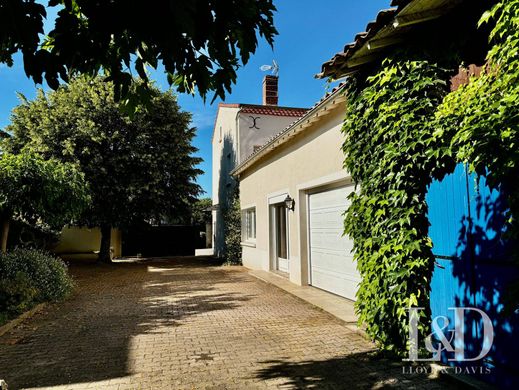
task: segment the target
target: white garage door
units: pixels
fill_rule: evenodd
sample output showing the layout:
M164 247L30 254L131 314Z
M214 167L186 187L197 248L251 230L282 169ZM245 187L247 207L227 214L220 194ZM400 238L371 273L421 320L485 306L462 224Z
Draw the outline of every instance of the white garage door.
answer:
M353 259L352 249L353 245L352 240L343 235L344 213L350 203L347 197L354 189L354 185L326 191L309 195L310 258L311 272L311 285L353 300L360 281L360 277Z

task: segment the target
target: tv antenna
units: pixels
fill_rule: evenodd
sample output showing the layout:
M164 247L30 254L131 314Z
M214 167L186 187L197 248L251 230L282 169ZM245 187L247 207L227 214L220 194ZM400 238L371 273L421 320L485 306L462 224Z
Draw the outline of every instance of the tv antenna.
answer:
M275 60L273 60L272 63L272 65L262 65L260 68L261 71L271 71L273 76L278 76L279 72L279 66Z

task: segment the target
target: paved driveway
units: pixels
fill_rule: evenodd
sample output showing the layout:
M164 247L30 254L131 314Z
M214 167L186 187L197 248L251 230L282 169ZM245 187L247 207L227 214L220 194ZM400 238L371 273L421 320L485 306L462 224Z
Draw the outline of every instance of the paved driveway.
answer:
M397 387L408 388L445 388L445 383L428 380L425 375L402 375L402 364L376 359L372 355L373 346L334 317L272 286L252 277L241 267L219 267L204 257L120 263L108 266L77 266L71 269L79 284L73 297L62 304L50 306L11 333L0 338L0 378L5 378L11 389L55 387L59 388L130 389L220 389L297 388L336 389Z

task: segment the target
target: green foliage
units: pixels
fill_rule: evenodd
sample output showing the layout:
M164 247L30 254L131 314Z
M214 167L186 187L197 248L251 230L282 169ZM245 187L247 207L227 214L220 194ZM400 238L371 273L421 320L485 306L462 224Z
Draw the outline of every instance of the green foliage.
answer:
M211 222L211 212L212 202L211 198L200 198L193 204L191 212L192 224L195 225L201 225L206 226L204 225Z
M29 278L23 273L19 272L11 279L0 279L0 324L7 321L10 318L31 309L35 303L37 291L34 287L32 287Z
M345 166L361 189L350 196L351 205L345 215L345 231L354 241L354 256L362 278L357 296L356 307L360 322L366 324L368 334L384 348L398 353L408 349L408 313L406 309L410 307L429 307L429 285L434 264L428 232L427 207L425 197L431 174L440 175L455 166L447 150L441 152L443 145L433 137L433 121L436 108L447 93L446 72L434 64L424 61L385 60L380 71L366 81L366 85L358 86L351 91L343 131L345 138L343 149L346 156ZM427 329L423 320L420 330L423 334ZM420 313L426 319L430 313L425 310Z
M23 249L16 249L5 254L0 254L0 317L9 318L29 309L37 303L62 300L71 293L74 284L68 273L66 265L59 259L43 251Z
M159 220L170 217L178 218L187 215L201 188L193 182L200 171L195 166L202 160L192 156L197 150L191 143L197 129L190 127L191 115L180 110L174 94L167 92L154 91L150 106L141 106L134 117L130 119L122 114L119 105L115 100L112 85L97 79L78 78L48 95L40 91L34 101L23 100L21 105L14 109L8 131L14 136L4 141L5 148L14 152L27 149L46 157L77 164L85 175L91 192L92 205L78 222L91 226L106 226L109 233L110 226L122 226L147 219Z
M7 245L7 249L21 248L44 249L51 250L59 241L61 234L61 230L62 226L55 227L53 228L46 224L39 221L30 223L19 219L15 219L11 221L9 231L9 239Z
M496 24L491 33L491 40L494 44L488 54L488 64L480 77L473 78L469 84L463 86L458 90L448 95L438 110L436 138L451 140L451 148L455 151L457 160L469 163L470 168L479 175L485 175L489 185L494 188L504 184L504 191L508 196L508 201L512 217L510 232L514 239L519 239L519 162L519 79L519 0L507 0L500 2L482 16L480 24L493 20Z
M241 230L241 211L240 207L239 194L236 189L234 193L231 197L230 205L223 213L225 245L224 257L226 261L226 264L234 265L238 265L242 264Z
M490 36L494 44L488 55L488 64L480 77L473 78L469 84L450 94L446 85L447 73L436 65L423 61L406 61L386 60L377 74L352 91L343 130L346 138L343 148L346 155L345 165L361 188L349 198L352 203L345 215L345 232L354 239L355 256L362 278L356 305L360 321L367 325L367 333L384 348L401 353L408 348L408 321L406 308L414 306L429 308L429 287L434 261L428 236L427 206L425 202L427 187L433 178L440 179L454 169L456 163L466 162L476 174L484 175L490 187L501 189L507 196L510 209L510 234L516 241L519 237L519 107L519 0L502 1L483 15L480 24L495 20L496 24ZM422 316L428 319L430 313L422 310ZM519 292L519 284L508 290ZM422 325L422 337L427 329Z
M15 217L33 223L42 221L53 227L60 228L78 216L87 206L89 202L88 190L82 173L73 164L60 162L55 159L45 159L33 152L23 152L19 154L4 153L0 157L0 213L8 218Z
M468 163L471 170L479 175L484 175L487 183L491 188L498 188L506 197L509 208L507 238L516 244L519 240L519 58L519 0L504 0L499 2L490 10L484 13L480 21L480 25L492 21L495 25L490 35L492 46L487 57L487 64L479 77L472 78L469 84L448 95L438 110L436 119L437 125L436 138L441 139L450 139L450 146L456 153L457 159ZM519 280L507 288L505 299L505 312L509 313L517 309L519 298ZM519 254L515 251L516 262L519 261Z
M108 2L50 0L47 7L33 0L12 0L0 2L0 63L13 64L13 54L22 52L25 73L37 83L42 83L43 77L51 88L57 89L60 79L67 81L69 75L85 74L94 76L104 71L114 83L117 94L125 97L125 104L136 106L138 101L148 97L149 90L144 87L131 91L132 71L144 80L148 79L146 67L163 68L170 84L176 86L179 91L192 93L197 89L204 98L208 91L215 91L215 95L223 98L236 80L236 73L241 61L245 65L258 46L258 36L262 36L271 45L277 32L273 25L273 15L275 8L272 0L240 0L238 7L234 0L204 1L157 1L151 6L145 2L136 0L113 0ZM49 32L43 30L43 21L51 7L59 11L55 23Z

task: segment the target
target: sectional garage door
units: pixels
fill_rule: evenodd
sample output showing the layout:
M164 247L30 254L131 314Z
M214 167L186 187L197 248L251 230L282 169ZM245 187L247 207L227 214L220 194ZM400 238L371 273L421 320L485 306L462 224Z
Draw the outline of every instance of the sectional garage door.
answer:
M352 240L343 235L343 214L348 206L347 196L355 189L352 185L309 195L309 224L311 283L314 286L341 296L354 300L360 278L351 252L353 245Z

